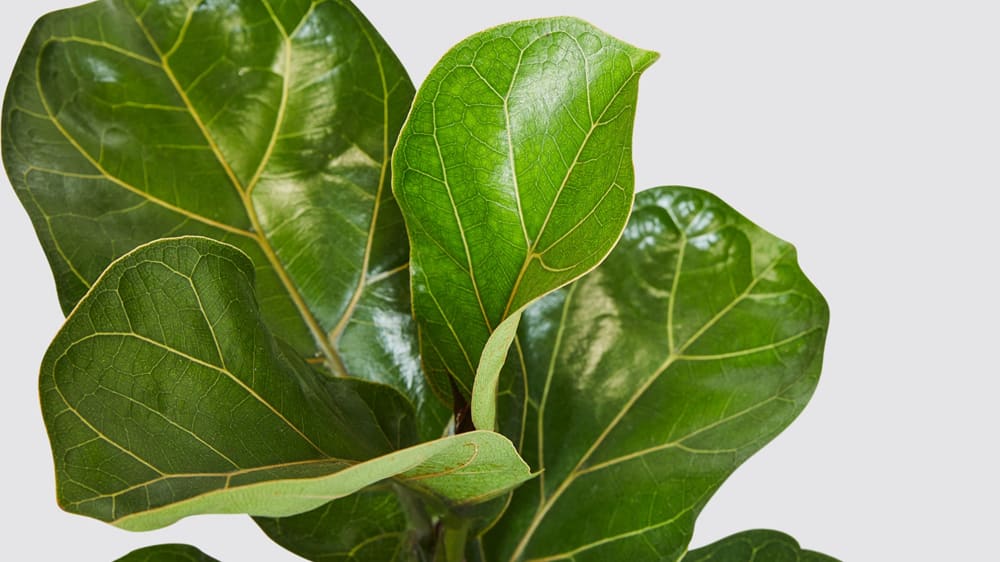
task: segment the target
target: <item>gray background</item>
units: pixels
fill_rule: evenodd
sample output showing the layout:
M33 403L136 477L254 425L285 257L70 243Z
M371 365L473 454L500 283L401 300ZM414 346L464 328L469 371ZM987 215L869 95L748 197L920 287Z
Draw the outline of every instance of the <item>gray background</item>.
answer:
M685 184L711 189L761 225L798 246L803 267L831 303L832 319L825 370L815 398L796 424L738 471L723 487L701 517L694 542L699 545L747 528L770 527L790 532L804 544L850 561L995 559L998 492L998 366L997 232L993 224L1000 186L1000 13L995 2L953 1L617 1L393 2L357 1L398 53L418 84L448 47L471 33L504 21L551 15L577 15L634 44L661 52L664 56L642 79L634 146L638 185ZM0 181L0 225L6 242L0 288L0 339L3 343L2 437L0 559L109 561L135 547L162 542L189 542L226 561L296 559L268 542L246 517L199 517L155 533L133 534L61 512L55 506L51 462L37 403L36 367L61 321L51 277L28 221L5 180ZM44 12L77 4L70 0L6 1L0 23L0 74L6 79L31 23Z

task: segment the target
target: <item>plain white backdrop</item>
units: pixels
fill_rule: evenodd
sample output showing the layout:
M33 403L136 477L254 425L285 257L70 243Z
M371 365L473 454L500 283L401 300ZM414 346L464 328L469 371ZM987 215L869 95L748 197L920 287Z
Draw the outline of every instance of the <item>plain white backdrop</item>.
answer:
M803 267L830 302L832 318L823 377L812 403L790 429L746 464L723 487L700 518L694 544L701 545L740 530L765 527L788 531L804 545L850 561L995 560L998 493L1000 372L995 357L999 332L997 205L1000 201L1000 9L991 1L843 0L836 2L774 1L604 1L508 0L501 2L360 0L356 2L382 32L419 84L446 49L469 34L505 21L552 15L577 15L634 44L663 53L662 59L642 77L635 140L636 185L686 184L710 189L767 229L797 245ZM0 205L4 266L0 281L2 359L0 559L110 561L136 547L164 542L191 542L225 562L297 560L271 543L244 517L198 517L155 533L133 534L62 512L55 505L52 465L37 399L37 367L62 319L49 270L34 234L6 179L1 179ZM4 84L33 21L43 13L79 3L72 0L6 2L0 25L0 73Z

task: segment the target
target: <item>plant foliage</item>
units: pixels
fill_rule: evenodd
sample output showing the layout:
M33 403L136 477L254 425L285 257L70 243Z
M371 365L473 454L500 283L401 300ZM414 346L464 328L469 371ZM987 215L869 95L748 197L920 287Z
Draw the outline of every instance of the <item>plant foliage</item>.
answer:
M794 420L817 386L828 319L826 302L797 266L794 247L764 231L711 194L682 186L635 191L631 149L639 77L658 58L571 17L508 23L471 36L446 53L417 91L383 38L348 0L106 0L47 15L34 27L16 65L3 105L3 163L49 258L66 319L40 366L42 410L52 446L60 506L130 530L156 530L190 514L249 513L274 541L308 560L434 561L607 560L831 561L772 531L750 531L688 553L696 516L729 474ZM121 561L213 561L192 546L162 545L132 552Z

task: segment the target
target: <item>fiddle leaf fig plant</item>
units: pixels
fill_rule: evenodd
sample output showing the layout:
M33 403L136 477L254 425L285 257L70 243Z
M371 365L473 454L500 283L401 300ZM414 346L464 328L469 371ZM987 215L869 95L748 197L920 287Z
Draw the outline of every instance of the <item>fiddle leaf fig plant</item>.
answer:
M795 420L817 385L828 321L827 304L796 264L795 251L704 190L663 186L636 193L631 150L639 77L658 58L571 17L514 22L473 35L444 55L418 91L373 25L348 0L105 0L43 16L30 34L6 91L2 129L3 163L50 262L66 321L42 360L39 382L43 414L53 452L58 502L66 510L133 531L153 530L198 514L248 514L273 541L307 560L434 562L665 560L830 560L771 530L744 533L689 553L696 516L731 472ZM159 545L132 552L120 560L154 562L215 560L190 545Z

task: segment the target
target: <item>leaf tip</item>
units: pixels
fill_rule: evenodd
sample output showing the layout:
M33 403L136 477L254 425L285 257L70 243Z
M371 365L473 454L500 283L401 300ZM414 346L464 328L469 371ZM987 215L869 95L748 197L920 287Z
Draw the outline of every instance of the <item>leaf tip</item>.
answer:
M639 71L643 71L647 69L655 63L661 58L661 54L657 51L647 50L639 48L636 48L638 52L636 57L636 61Z

